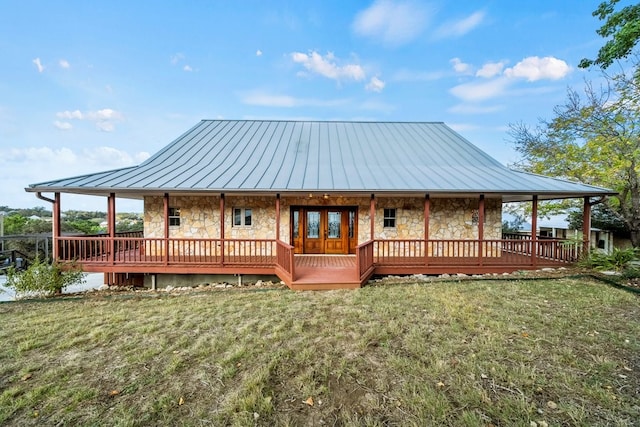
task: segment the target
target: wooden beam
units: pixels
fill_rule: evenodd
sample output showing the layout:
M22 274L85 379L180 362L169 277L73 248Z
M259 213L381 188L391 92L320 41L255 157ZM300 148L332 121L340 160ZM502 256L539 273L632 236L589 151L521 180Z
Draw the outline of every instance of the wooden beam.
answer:
M169 193L164 193L163 200L164 229L164 264L168 266L169 254L169 197Z
M52 256L54 260L58 260L59 254L59 238L61 235L61 197L59 192L54 193L53 214L53 224L52 229L53 241Z
M375 232L375 195L371 193L370 206L370 240L374 240L375 236L374 234Z
M538 241L537 236L537 230L538 208L538 195L533 195L532 203L532 207L531 238L531 243L532 247L531 248L532 266L535 267L537 266L537 255L538 251L537 244Z
M485 207L485 197L482 193L479 198L478 211L478 251L479 265L482 266L483 256L483 248L482 246L484 238L484 229Z
M425 245L424 249L425 265L429 264L428 263L429 257L429 234L430 228L429 230L430 216L430 196L428 193L425 195L424 206L424 235Z
M591 206L589 197L584 197L583 208L583 248L584 254L587 254L590 248L590 242L591 220Z
M107 213L107 224L109 239L109 253L108 260L112 265L115 261L115 237L116 233L115 214L116 207L115 206L115 193L110 193L107 202L108 206Z
M425 241L429 241L429 233L430 211L430 195L426 193L424 203L424 235Z
M281 210L280 201L280 193L276 194L276 206L275 204L276 212L276 240L280 240L280 208Z
M220 237L221 241L220 266L224 265L225 237L225 197L224 193L220 193Z

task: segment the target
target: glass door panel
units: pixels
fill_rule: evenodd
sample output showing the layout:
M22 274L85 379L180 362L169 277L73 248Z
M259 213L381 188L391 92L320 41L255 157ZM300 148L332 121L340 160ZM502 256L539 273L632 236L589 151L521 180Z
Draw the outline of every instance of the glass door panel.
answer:
M328 211L328 225L327 236L328 238L337 239L341 238L341 211Z
M320 237L320 211L307 211L307 233L306 237L309 238L316 239Z

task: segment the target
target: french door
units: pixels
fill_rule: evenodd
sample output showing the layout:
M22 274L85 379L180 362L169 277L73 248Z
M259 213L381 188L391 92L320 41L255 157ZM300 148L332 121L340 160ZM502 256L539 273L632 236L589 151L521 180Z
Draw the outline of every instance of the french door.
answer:
M292 228L292 240L296 253L315 254L345 254L354 253L357 245L357 235L356 228L357 224L356 213L356 208L344 207L292 207L292 216L291 220Z

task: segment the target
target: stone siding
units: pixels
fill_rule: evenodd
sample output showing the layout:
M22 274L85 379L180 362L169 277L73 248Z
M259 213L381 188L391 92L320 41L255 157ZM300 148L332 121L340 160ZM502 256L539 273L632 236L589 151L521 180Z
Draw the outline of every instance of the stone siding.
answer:
M275 197L269 196L235 197L227 196L225 200L225 239L276 239ZM375 202L375 222L374 231L376 239L424 239L424 198L378 197ZM456 239L478 239L478 225L474 221L474 212L477 220L478 198L432 198L430 202L429 240ZM181 238L220 239L220 196L182 196L170 197L170 207L180 208L180 226L169 226L170 238ZM366 197L332 197L310 197L281 197L280 239L290 244L290 206L356 206L358 210L358 243L364 243L370 239L370 199ZM145 197L144 232L146 238L164 238L163 197ZM502 229L501 198L486 198L485 203L485 216L484 239L500 239ZM232 208L252 208L252 224L248 226L233 226ZM457 250L441 247L431 246L429 252L439 254L463 255L473 256L475 249ZM383 216L385 208L396 208L396 227L384 227Z

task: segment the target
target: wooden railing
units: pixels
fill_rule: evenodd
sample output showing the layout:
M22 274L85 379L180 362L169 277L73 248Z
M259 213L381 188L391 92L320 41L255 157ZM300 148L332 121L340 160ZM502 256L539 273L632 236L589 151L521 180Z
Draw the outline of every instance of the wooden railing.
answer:
M356 247L356 263L358 267L359 278L361 282L366 279L373 272L374 266L374 240L370 240Z
M295 280L294 247L280 240L262 239L219 239L123 237L107 238L103 236L85 237L72 237L64 236L56 239L59 261L75 261L85 265L126 266L139 266L141 270L146 266L189 266L222 268L226 267L271 269L292 282ZM402 266L428 272L432 266L441 271L450 267L452 271L458 266L481 270L486 267L513 269L573 263L579 259L582 245L555 239L545 239L537 240L518 238L519 239L469 240L453 239L431 240L410 239L388 240L371 240L359 245L356 250L356 272L361 281L370 276L377 267L389 267L401 272Z
M295 272L294 251L294 247L290 245L279 240L276 240L276 267L292 283L295 279Z
M268 267L274 264L276 252L275 241L267 239L236 239L232 240L212 239L178 238L133 238L117 237L112 239L101 237L61 237L57 239L59 247L58 259L62 261L75 261L83 263L142 264L189 265L198 264L261 267Z
M578 261L581 251L581 245L567 242L557 239L546 239L542 240L520 239L471 240L449 239L433 240L402 239L398 240L376 240L373 249L373 257L376 265L396 266L460 265L501 265L526 266L538 263L572 263Z

